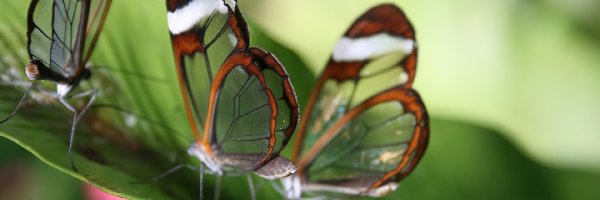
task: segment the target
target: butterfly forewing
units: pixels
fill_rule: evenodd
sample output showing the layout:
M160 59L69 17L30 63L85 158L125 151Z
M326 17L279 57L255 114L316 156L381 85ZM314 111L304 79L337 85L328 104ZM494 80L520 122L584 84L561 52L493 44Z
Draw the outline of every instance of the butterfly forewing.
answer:
M373 191L408 174L420 158L426 146L428 131L428 121L425 108L416 91L411 89L415 73L417 51L413 28L400 9L392 5L382 5L371 9L358 19L337 43L332 56L310 97L305 112L305 117L301 123L293 156L299 167L299 174L304 177L307 187L317 190L327 190L351 194L364 194L378 196Z
M169 23L172 36L171 36L176 58L176 62L178 65L180 80L185 89L184 95L188 100L190 105L186 107L193 113L194 123L198 124L198 128L202 129L208 106L210 88L218 71L226 58L235 52L247 48L247 30L245 30L245 22L239 22L236 17L233 11L225 7L224 12L218 9L206 14L197 22L191 25L190 29L185 31L179 31L178 27L184 25L170 25L176 22ZM197 1L191 1L187 6L172 13L193 12L199 12L196 10L189 10L188 6L193 6ZM212 1L213 4L223 3L220 1ZM180 22L176 24L184 24L184 22Z
M28 48L31 60L40 62L46 67L50 68L54 72L59 74L68 80L53 80L59 82L67 82L79 76L82 72L94 46L111 3L112 0L33 0L30 6L28 17ZM91 29L94 34L87 36Z

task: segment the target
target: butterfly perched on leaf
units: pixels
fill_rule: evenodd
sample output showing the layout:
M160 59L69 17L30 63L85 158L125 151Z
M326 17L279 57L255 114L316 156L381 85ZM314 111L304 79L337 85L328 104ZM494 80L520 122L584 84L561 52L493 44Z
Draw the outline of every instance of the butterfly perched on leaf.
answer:
M274 55L256 47L249 47L249 35L246 23L236 2L228 0L167 0L167 20L173 48L177 73L186 115L196 140L189 149L188 153L198 158L211 174L222 175L251 172L267 179L275 179L288 176L296 170L292 162L278 155L288 142L294 132L298 119L299 112L295 93L286 71Z
M356 20L334 47L333 53L310 96L296 135L292 158L298 169L294 175L282 180L284 196L293 199L314 195L318 196L331 194L346 195L383 196L398 188L398 182L410 174L422 157L426 149L429 135L429 122L425 107L418 93L412 89L417 63L417 49L414 29L402 11L394 5L384 4L370 9Z
M56 92L52 92L39 86L37 82L32 83L30 87L20 101L12 114L0 122L5 122L15 115L29 92L33 88L43 91L49 96L57 100L74 113L70 131L69 148L69 160L73 169L77 170L71 157L71 150L73 145L75 126L94 100L97 93L95 89L76 94L72 94L82 80L88 79L91 74L87 64L92 54L108 13L112 0L32 0L28 11L27 22L27 47L30 61L25 67L25 73L29 79L34 81L43 80L56 84ZM89 97L88 103L81 109L70 104L67 100L71 98Z

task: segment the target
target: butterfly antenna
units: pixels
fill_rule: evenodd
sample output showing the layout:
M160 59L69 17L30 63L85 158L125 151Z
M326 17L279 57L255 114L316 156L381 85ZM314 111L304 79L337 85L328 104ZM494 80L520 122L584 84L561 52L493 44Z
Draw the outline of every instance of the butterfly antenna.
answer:
M130 184L140 184L152 182L155 182L169 175L178 171L184 167L188 166L185 164L179 164L163 173L158 176L152 178L151 180L141 181L130 182Z
M74 140L75 126L75 122L77 118L77 112L74 107L69 104L64 98L60 97L59 100L65 107L74 113L73 118L73 122L70 131L69 144L68 151L68 155L71 167L76 172L78 171L74 164L72 157L72 145Z
M117 73L121 74L138 78L141 80L150 81L155 81L161 83L167 82L167 80L163 78L158 77L142 73L132 70L120 69L116 69L102 65L93 65L88 68L93 69L94 73L98 72L103 73Z
M6 118L1 121L0 120L0 124L5 122L9 120L14 116L15 116L21 106L28 94L35 85L37 83L33 82L35 83L32 83L25 93L21 98L19 102L13 112Z
M214 200L216 200L220 199L220 190L221 180L221 176L216 176L215 185L215 189Z
M256 200L256 195L255 191L254 184L253 180L250 174L248 174L247 177L248 182L249 186L250 193L251 197L252 200Z

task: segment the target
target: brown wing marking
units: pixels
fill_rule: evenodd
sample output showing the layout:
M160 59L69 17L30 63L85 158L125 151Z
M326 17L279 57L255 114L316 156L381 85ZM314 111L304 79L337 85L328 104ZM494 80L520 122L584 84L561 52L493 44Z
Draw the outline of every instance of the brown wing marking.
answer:
M399 8L391 4L385 4L372 8L356 20L348 31L343 36L351 38L366 37L381 33L387 33L392 35L415 40L415 35L413 27L404 14ZM323 86L327 80L332 79L340 82L348 80L356 80L360 79L360 72L371 60L347 62L336 62L331 57L328 63L311 94L304 109L303 120L299 123L298 133L296 133L296 141L292 153L292 161L297 162L302 151L304 135L308 125L309 119ZM415 47L410 55L403 59L401 64L408 75L408 81L402 86L405 88L411 88L416 74L417 54L417 48Z
M303 176L304 170L316 157L321 150L336 136L345 125L360 115L364 111L376 105L391 101L397 101L403 104L407 113L413 113L417 120L417 124L415 128L415 133L412 138L407 151L404 155L403 159L398 167L391 172L385 174L383 178L375 183L372 187L373 188L380 186L392 176L397 174L409 164L411 154L419 147L419 150L414 161L418 161L422 155L426 147L426 143L428 136L428 119L425 108L416 91L399 87L395 87L374 96L368 99L355 107L348 112L320 137L304 155L300 159L297 163L298 169L297 173L301 177ZM410 166L411 168L415 166Z
M408 78L407 82L403 84L404 89L405 88L412 88L412 85L414 81L416 74L417 58L418 50L416 46L415 47L412 53L407 56L402 62L402 66L404 66L405 72L408 73Z

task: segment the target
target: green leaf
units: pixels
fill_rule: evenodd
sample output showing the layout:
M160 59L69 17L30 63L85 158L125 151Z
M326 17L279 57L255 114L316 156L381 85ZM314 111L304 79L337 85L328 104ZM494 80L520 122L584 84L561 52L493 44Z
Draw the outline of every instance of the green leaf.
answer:
M193 138L183 111L176 78L171 46L166 25L166 7L162 4L140 4L132 1L115 1L112 7L92 59L93 73L91 80L83 83L79 92L99 88L99 94L94 107L84 115L84 119L78 124L74 145L74 160L79 172L74 172L68 164L67 150L69 129L72 121L72 113L55 100L34 89L30 96L43 97L43 102L36 98L27 98L21 109L14 118L0 126L0 135L18 144L52 167L78 179L90 183L103 190L122 197L137 199L197 199L199 194L198 172L186 168L155 182L136 184L130 182L150 180L179 164L199 165L197 159L190 157L185 153ZM27 9L27 1L20 3L11 3L6 7L19 7L2 13L8 21L1 21L1 41L10 44L0 47L2 55L17 62L0 62L0 71L4 74L13 69L22 76L17 80L29 84L22 75L22 66L28 62L26 56L17 57L17 52L25 52L24 13ZM314 82L314 77L295 54L268 38L259 30L252 29L253 38L260 42L251 43L274 53L286 66L290 73L298 74L297 85L302 81ZM0 85L0 90L4 95L0 96L0 116L8 116L26 90L24 86L17 87L9 83ZM223 179L223 185L231 186L222 189L221 197L229 200L232 196L249 195L245 176ZM204 191L213 191L214 176L206 175ZM69 101L74 105L83 105L88 99L73 99ZM308 87L298 90L298 94L308 97ZM52 84L43 83L49 90L53 90ZM128 125L126 120L138 121L133 125ZM204 192L209 198L213 192ZM264 196L273 194L258 192Z

